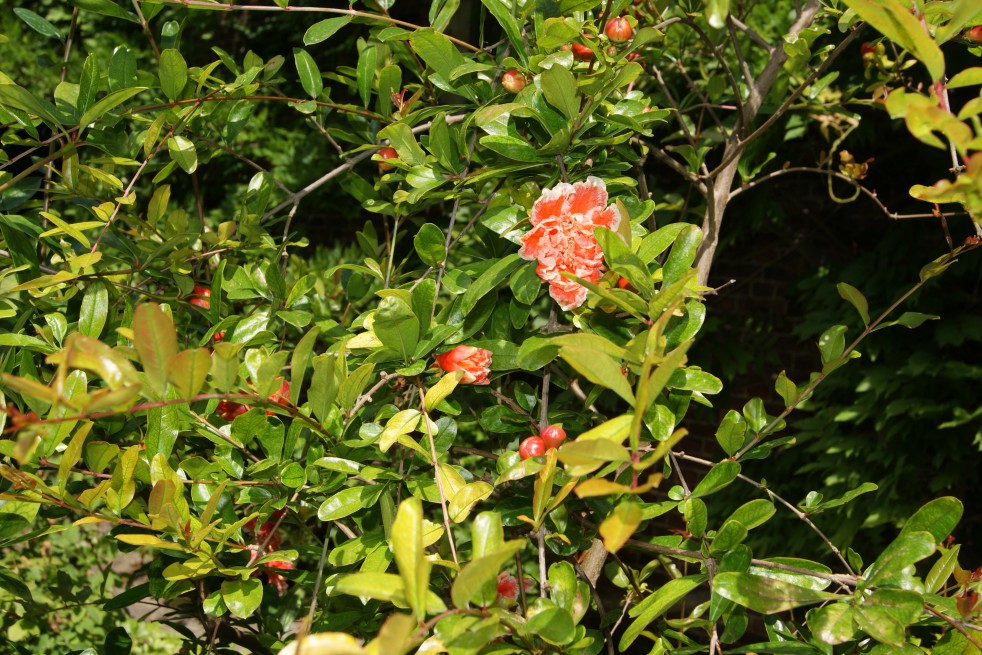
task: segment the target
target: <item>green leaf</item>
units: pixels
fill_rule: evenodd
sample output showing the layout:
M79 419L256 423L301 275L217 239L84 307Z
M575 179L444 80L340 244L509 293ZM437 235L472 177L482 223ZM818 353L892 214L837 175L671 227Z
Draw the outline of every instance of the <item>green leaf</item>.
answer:
M293 48L295 66L300 77L301 84L306 93L315 99L320 95L323 90L323 79L316 63L310 54L301 48Z
M141 23L135 15L122 9L114 2L110 0L71 0L72 4L84 10L91 11L99 14L122 19L138 24Z
M158 72L162 90L169 100L175 100L180 98L188 78L188 67L183 57L179 51L174 49L166 49L161 52L159 63Z
M386 296L381 300L375 314L373 329L378 339L388 348L396 352L408 363L414 352L419 339L419 320L408 303L395 296Z
M563 346L560 350L560 355L575 370L593 383L612 390L629 404L633 405L635 401L633 391L622 373L618 364L612 357L598 350L579 346Z
M938 320L940 317L936 315L932 315L915 312L904 312L897 320L881 323L876 327L873 331L897 325L913 329L918 327L928 320Z
M322 521L331 521L347 517L369 506L373 499L378 497L374 489L364 486L357 486L341 490L325 500L318 509L318 519Z
M775 389L784 402L786 407L790 407L798 397L797 387L788 377L785 371L782 370L775 383Z
M674 243L667 259L663 267L663 288L667 287L679 279L689 270L693 263L702 239L702 232L696 225L687 225L679 233Z
M860 606L855 608L854 617L855 623L859 628L878 641L896 647L902 646L904 641L904 626L887 610L876 607Z
M852 304L856 309L862 319L865 326L869 326L870 320L868 309L868 303L864 295L857 289L851 285L843 282L837 285L837 289L840 296Z
M108 291L105 285L100 282L94 282L86 291L83 297L80 310L78 325L78 331L87 337L98 338L105 326L108 314Z
M946 550L940 549L944 551L942 555L934 564L925 578L925 591L928 593L935 593L944 586L956 567L958 554L960 549L960 545L956 545Z
M636 619L628 626L619 643L619 649L624 652L648 625L665 613L708 579L703 573L670 580L662 585L653 593L648 596L640 603L630 609L629 616Z
M915 563L929 556L936 550L936 540L930 532L922 531L907 531L902 533L895 540L888 545L880 555L870 566L865 575L867 586L882 586L896 583L906 577L905 569Z
M401 577L394 574L371 572L363 572L342 577L337 584L337 591L351 595L370 598L395 603L401 606L407 604L404 581ZM434 614L447 610L442 600L432 592L427 593L427 613Z
M475 101L476 95L470 86L456 86L451 83L452 73L458 66L467 63L467 59L459 52L457 48L445 35L428 28L412 30L409 40L411 47L434 73L428 77L437 87L445 91L457 93Z
M515 136L507 135L487 135L480 138L479 143L483 146L509 159L521 162L534 162L541 159L535 148L529 143L523 139Z
M676 240L681 232L687 229L690 224L684 223L673 223L660 228L643 238L637 252L638 257L646 264L651 263L658 256L668 249Z
M16 575L5 568L0 568L0 589L3 589L17 597L30 603L33 602L33 599L30 587L24 583L20 576Z
M691 492L690 498L698 498L710 495L719 491L733 482L737 477L740 472L741 468L740 464L733 460L724 460L714 466Z
M0 83L0 101L12 107L38 116L51 125L61 127L61 122L57 117L55 107L48 102L35 97L30 91L18 85L10 83L4 84Z
M714 555L719 555L728 552L743 542L746 538L748 534L748 529L739 522L731 520L726 520L717 532L710 546L710 553Z
M633 253L620 235L606 228L596 228L594 232L603 251L610 268L627 279L635 288L643 292L646 297L653 293L654 289L649 271L643 261Z
M823 501L813 502L810 500L815 492L810 493L802 503L799 503L799 507L807 513L812 514L847 504L860 495L874 491L878 488L876 484L867 482L862 484L858 487L843 494L841 497L827 501ZM818 499L822 496L818 493Z
M747 573L725 572L717 575L713 582L713 590L725 598L754 611L766 614L773 614L804 605L840 598L834 594L795 585L772 578L765 578Z
M717 30L724 29L726 18L728 17L730 0L706 0L705 9L705 17L710 27Z
M624 500L618 504L610 514L604 520L599 527L599 532L603 540L604 545L608 552L615 553L620 549L635 532L643 520L642 513L637 503L632 500Z
M59 30L48 21L31 10L19 7L13 8L14 14L35 31L45 36L57 39L62 41L62 36Z
M423 543L423 511L420 499L414 497L405 500L400 504L392 528L393 539L391 546L400 575L405 585L407 602L420 618L425 617L431 564L426 558Z
M855 612L850 605L843 603L837 603L824 607L811 610L808 614L808 624L814 636L824 643L833 645L842 644L852 639L856 629L854 624L855 618Z
M221 586L222 599L232 615L242 619L247 618L260 606L263 596L263 585L259 579L249 579L245 580L231 580L223 582Z
M406 603L405 592L405 583L400 576L393 574L372 572L347 575L341 578L338 582L336 588L339 592L355 596L402 604Z
M421 259L426 265L436 267L445 259L447 253L445 241L446 237L441 229L433 223L426 223L419 228L414 239L414 246Z
M359 54L356 72L356 78L359 95L366 109L369 105L372 91L375 85L375 75L377 66L378 54L378 48L370 43Z
M571 643L576 635L576 627L569 612L561 607L549 607L532 615L524 624L523 630L526 635L538 637L551 644L559 646Z
M568 442L562 445L557 453L558 459L566 465L567 473L571 476L580 476L589 474L604 464L610 462L625 462L630 461L630 456L626 449L618 443L604 438L585 439L581 437L576 440Z
M168 379L175 387L178 393L182 398L193 399L204 385L211 366L211 360L208 350L203 348L186 350L179 353L170 360L167 373Z
M935 499L925 504L912 516L904 524L901 534L922 531L931 533L936 543L942 543L952 532L962 517L963 511L963 505L961 501L951 496Z
M159 396L163 396L168 378L168 366L178 351L176 331L171 316L155 303L144 303L137 306L133 320L134 344L140 359L148 386Z
M845 325L834 325L823 332L819 339L818 344L820 351L823 365L827 365L833 360L837 359L842 353L845 347L845 341L844 334L847 328Z
M520 25L513 15L513 3L500 0L482 0L483 4L494 17L502 28L510 43L513 52L523 64L527 61L526 43L522 36L522 30Z
M303 43L308 46L323 42L332 36L339 30L346 25L352 20L353 16L348 15L344 16L327 19L318 22L310 26L304 34L303 39Z
M110 630L106 635L104 642L104 649L105 655L130 655L133 643L132 639L124 628L117 627Z
M504 543L502 521L500 512L486 512L479 513L471 524L472 557L479 558L497 552Z
M760 526L771 518L775 513L776 509L771 501L764 499L755 499L742 505L731 514L727 521L736 521L745 526L748 530Z
M743 416L738 412L734 410L728 410L715 435L718 442L728 456L732 456L742 448L746 440L747 423Z
M551 105L557 109L570 120L575 120L579 113L580 101L576 80L569 70L559 64L555 64L540 74L539 79L545 99Z
M195 145L189 140L182 136L174 135L167 140L168 150L172 160L176 162L186 173L191 174L197 169L198 161Z
M144 87L132 87L111 92L96 102L83 114L79 120L79 124L83 129L100 118L113 109L127 100L147 89Z
M222 342L215 344L210 371L212 379L212 384L217 391L227 393L233 389L238 376L239 361L238 354L241 348L240 344Z
M501 568L505 563L513 559L515 554L524 546L524 540L514 540L498 546L494 551L479 557L475 557L461 569L455 580L451 590L451 596L455 607L462 609L466 608L473 598L478 595L487 584L496 579Z
M291 403L296 404L299 402L299 396L310 360L313 349L320 331L319 327L314 327L306 333L297 344L291 356L290 368L291 398Z
M502 258L486 269L477 279L472 282L466 292L459 298L457 310L462 317L466 317L477 304L479 300L492 291L497 285L510 276L513 271L524 263L517 253L513 253Z
M908 51L925 65L933 81L942 80L945 69L944 56L939 47L919 20L909 11L910 7L897 0L843 0L844 4L875 29Z
M442 376L440 380L426 391L424 398L424 404L427 412L432 412L436 406L452 393L463 376L464 371L453 371Z
M110 60L108 75L109 88L111 92L120 91L137 86L137 70L136 59L132 50L125 46L121 45L116 47Z
M815 590L822 590L828 587L831 583L827 576L832 573L830 568L820 563L805 559L790 557L774 557L764 560L778 565L815 572L818 576L761 565L754 565L749 568L749 573L762 577L775 579L799 586Z
M147 456L151 458L158 453L168 457L171 453L178 435L180 423L179 404L169 404L158 407L152 407L147 410L147 426L146 449ZM173 391L166 395L173 396Z
M425 159L426 155L422 148L420 147L410 126L403 122L396 122L379 131L379 138L388 139L390 143L396 150L401 160L410 166L421 166L426 163Z
M89 54L84 61L78 89L78 94L75 105L77 111L82 115L91 105L99 88L100 72L96 70L97 62L93 56Z

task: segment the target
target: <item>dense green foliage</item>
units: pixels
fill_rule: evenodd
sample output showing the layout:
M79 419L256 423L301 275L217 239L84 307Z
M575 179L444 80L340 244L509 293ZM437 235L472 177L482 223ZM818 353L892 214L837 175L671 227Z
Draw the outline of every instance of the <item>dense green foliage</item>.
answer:
M780 2L565 0L406 3L235 3L72 0L1 12L0 166L0 405L0 600L6 653L52 650L115 654L181 646L191 653L377 654L550 652L978 653L980 575L960 555L961 502L947 491L970 492L971 461L932 448L944 474L903 494L912 465L891 454L883 471L870 468L878 452L856 443L858 427L881 432L883 451L916 451L920 433L942 427L968 443L980 419L970 389L925 388L924 379L978 381L978 361L960 351L974 320L934 321L950 299L974 297L982 204L982 97L948 98L982 86L980 11L973 0L904 4L894 0ZM955 240L897 264L889 245L834 279L820 273L802 287L816 299L800 330L818 341L819 370L800 380L776 375L774 411L759 397L736 407L712 406L725 381L698 366L698 337L716 294L710 271L734 215L730 201L788 174L807 174L838 203L859 198L891 217L901 203L863 186L868 164L847 154L861 107L884 111L945 164L919 173L911 196L942 207ZM710 459L685 452L690 423L704 406L719 412L718 449ZM557 448L531 450L527 438L557 424L570 436ZM852 540L861 523L881 527L880 543ZM852 511L878 484L880 511ZM811 412L792 434L786 421L809 398ZM946 351L907 357L926 338ZM152 623L130 619L157 604ZM803 468L790 457L796 450L815 460ZM862 68L840 61L859 50ZM932 217L929 203L908 215Z

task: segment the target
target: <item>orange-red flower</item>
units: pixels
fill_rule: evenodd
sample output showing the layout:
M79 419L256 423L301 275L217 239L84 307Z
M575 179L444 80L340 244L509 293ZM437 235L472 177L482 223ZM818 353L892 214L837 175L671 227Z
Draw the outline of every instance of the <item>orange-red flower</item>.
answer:
M463 376L460 381L461 384L488 385L492 355L490 351L472 346L460 345L447 352L436 356L435 359L437 366L446 372L463 371Z
M603 267L603 254L594 234L595 227L603 227L616 231L622 218L614 205L607 205L608 198L604 180L591 176L587 180L573 184L561 183L550 189L544 190L530 212L530 218L533 228L523 236L519 255L525 259L538 261L536 274L549 284L549 292L564 311L580 306L587 298L587 289L577 282L563 277L561 273L569 273L593 283L600 278Z
M250 564L261 556L260 547L267 553L279 550L281 545L281 535L272 531L286 510L282 508L272 513L258 528L256 519L251 520L244 526L245 530L255 533L256 545L250 546L251 554ZM272 560L262 564L267 579L277 590L281 596L287 588L287 581L285 577L268 569L291 570L295 569L295 564L287 560Z
M509 572L503 571L498 575L497 584L497 590L496 603L503 605L512 605L518 597L518 578ZM522 583L526 592L531 591L534 587L534 582L532 579L522 576Z

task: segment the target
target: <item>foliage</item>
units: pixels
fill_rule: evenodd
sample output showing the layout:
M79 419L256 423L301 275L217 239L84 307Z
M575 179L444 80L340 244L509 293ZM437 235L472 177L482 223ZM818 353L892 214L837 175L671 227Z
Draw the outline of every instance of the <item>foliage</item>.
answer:
M148 598L164 605L189 652L378 653L649 652L977 652L979 573L960 566L953 532L964 510L956 497L939 497L915 511L883 550L840 549L815 522L876 486L862 483L836 497L809 496L797 507L743 468L791 442L785 418L837 369L852 362L875 330L916 326L931 317L901 312L902 303L974 252L978 235L933 257L879 313L856 286L835 286L863 324L827 326L817 340L823 368L804 381L776 378L783 411L770 416L759 398L726 413L715 435L721 450L711 461L681 452L691 404L710 405L723 381L687 360L714 291L706 286L730 200L754 186L792 172L812 172L887 206L860 183L866 170L840 148L854 124L832 66L867 24L884 35L866 66L889 113L927 146L951 150L955 180L926 179L910 193L980 220L982 137L974 99L953 115L946 89L979 87L978 68L950 71L940 45L982 22L975 3L959 0L909 10L894 0L762 4L748 10L721 0L685 3L573 0L529 2L482 0L479 45L447 32L461 2L434 0L424 27L393 17L389 0L343 8L177 1L76 0L70 17L18 7L14 13L63 63L57 84L1 72L3 292L0 545L17 550L98 524L115 549L145 553L147 581L121 589L101 609L118 611ZM303 27L273 56L201 49L198 15L273 11ZM315 193L336 180L369 214L351 245L309 253L301 224ZM780 510L808 525L833 566L790 552L755 559L746 539ZM791 106L835 135L822 165L775 165L765 137L792 129ZM89 18L143 34L152 57L102 34L82 53L67 38ZM206 176L233 160L255 174L212 199ZM540 455L518 451L520 441L559 424L570 439ZM356 34L357 61L326 69L329 43ZM280 132L260 129L271 112L293 111L297 126L274 152ZM620 46L603 36L608 20L625 12L634 35ZM127 654L125 628L78 646ZM716 510L736 482L756 494L730 514ZM0 586L23 606L33 592L4 567ZM512 69L527 79L516 95L500 87L501 74ZM645 174L648 157L677 178L678 187ZM764 616L765 633L747 632L756 616ZM303 173L280 174L289 157ZM21 617L6 613L7 634Z

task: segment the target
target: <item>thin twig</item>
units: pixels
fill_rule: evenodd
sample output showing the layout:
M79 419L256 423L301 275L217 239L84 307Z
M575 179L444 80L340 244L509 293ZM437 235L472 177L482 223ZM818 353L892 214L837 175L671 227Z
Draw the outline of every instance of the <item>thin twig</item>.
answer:
M396 19L384 14L376 14L356 10L319 7L265 5L246 5L220 4L207 0L152 0L154 2L168 5L224 11L290 12L329 13L369 19L392 24L412 30L420 30L422 26ZM445 38L458 45L476 53L481 53L482 49L444 33ZM142 2L151 0L139 0Z
M760 490L765 492L773 499L787 507L795 516L807 525L821 538L831 551L851 574L856 574L837 546L835 546L822 530L817 527L804 512L762 484L742 474L738 474L738 478ZM700 458L679 453L676 457L705 466L712 467L716 463Z
M447 505L447 499L440 474L438 456L436 451L435 442L430 426L431 422L425 406L425 394L423 384L417 376L417 385L423 422L428 440L436 484L440 500L444 523L444 527L454 563L459 565L458 557Z

